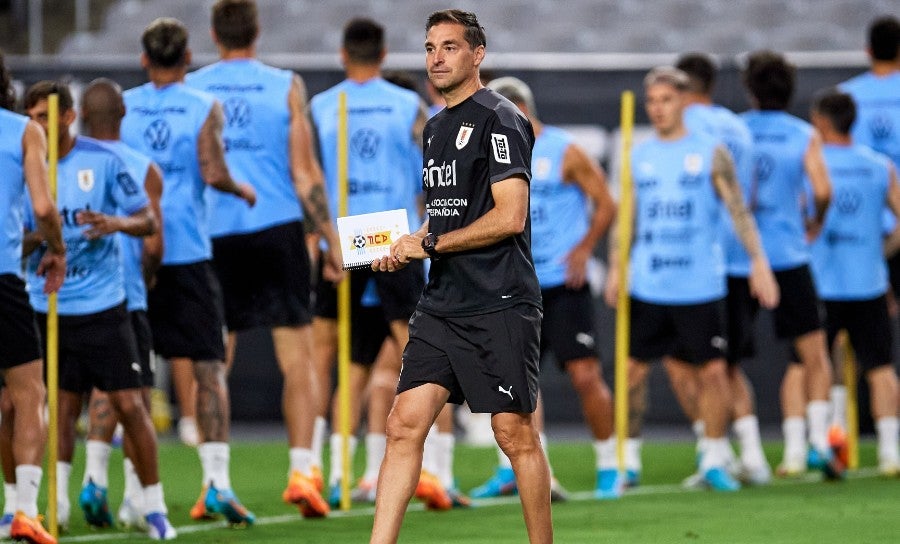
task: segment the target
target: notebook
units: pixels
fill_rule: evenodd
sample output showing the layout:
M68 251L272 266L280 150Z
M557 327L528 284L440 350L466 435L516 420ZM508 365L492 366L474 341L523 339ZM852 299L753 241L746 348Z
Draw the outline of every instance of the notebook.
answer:
M341 250L344 270L352 270L370 267L373 261L389 254L391 244L404 234L409 234L409 225L406 210L401 209L385 211L337 218L338 233L341 245Z

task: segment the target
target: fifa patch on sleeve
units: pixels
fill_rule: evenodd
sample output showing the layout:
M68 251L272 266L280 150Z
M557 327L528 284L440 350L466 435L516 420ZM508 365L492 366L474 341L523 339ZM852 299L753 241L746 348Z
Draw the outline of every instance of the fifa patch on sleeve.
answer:
M494 158L498 163L511 164L510 151L509 153L508 141L506 135L493 133L491 135L491 141L493 150Z

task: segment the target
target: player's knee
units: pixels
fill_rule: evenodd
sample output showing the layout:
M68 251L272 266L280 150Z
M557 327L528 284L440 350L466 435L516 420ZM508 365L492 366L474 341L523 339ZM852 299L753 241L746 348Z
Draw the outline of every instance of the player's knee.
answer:
M396 409L391 411L388 417L385 430L388 442L414 441L419 441L423 443L427 432L427 427L414 413L398 411Z
M498 445L503 452L511 459L540 450L540 443L536 433L529 427L525 427L517 425L494 425L494 435Z
M599 372L595 366L587 365L569 365L568 370L569 377L573 387L580 396L602 387Z

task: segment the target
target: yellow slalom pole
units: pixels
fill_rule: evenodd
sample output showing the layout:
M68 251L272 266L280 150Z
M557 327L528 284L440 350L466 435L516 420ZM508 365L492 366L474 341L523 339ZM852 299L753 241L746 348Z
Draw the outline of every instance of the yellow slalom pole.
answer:
M844 384L846 391L846 410L848 457L848 469L857 469L859 465L859 430L857 374L855 354L846 331L841 332L841 342L844 353L842 366Z
M634 206L634 198L632 187L630 154L632 145L634 114L634 94L630 91L624 91L621 96L621 118L620 122L622 145L620 153L620 199L617 222L618 245L617 266L619 280L615 332L615 395L615 423L617 442L617 459L619 471L625 473L625 443L628 432L628 368L630 325L630 306L628 278L630 246L632 237Z
M48 451L48 530L54 538L58 538L57 509L57 478L58 442L58 326L57 293L53 292L48 295L46 365L48 409L49 414L47 447ZM59 95L51 93L48 97L48 174L51 197L55 205L57 198Z
M341 459L342 472L340 508L348 511L350 507L350 486L351 462L349 450L350 424L350 398L349 381L350 359L350 336L351 332L350 317L350 278L348 273L338 286L338 387L340 411ZM345 92L340 92L338 100L338 130L337 141L338 175L338 216L348 216L348 132L347 99Z

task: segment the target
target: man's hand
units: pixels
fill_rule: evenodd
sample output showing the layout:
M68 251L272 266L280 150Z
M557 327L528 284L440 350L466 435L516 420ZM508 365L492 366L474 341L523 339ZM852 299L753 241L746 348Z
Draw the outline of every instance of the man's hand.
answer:
M37 275L45 277L44 293L48 294L54 292L58 291L64 281L66 269L66 259L65 254L56 253L49 250L44 253L37 269Z
M757 299L761 307L768 309L772 309L778 306L780 299L780 291L779 286L774 276L766 259L762 258L756 258L751 261L751 268L750 275L748 279L751 295Z
M324 280L334 284L337 284L344 279L346 273L343 269L342 262L343 262L340 248L335 246L329 246L328 250L321 255L324 260L322 272Z
M610 266L607 276L606 283L604 289L604 300L607 305L612 308L616 308L618 303L619 279L619 274L617 268Z
M121 218L113 215L109 215L99 212L86 210L79 212L76 216L76 223L80 225L90 225L91 227L83 233L83 236L89 240L94 240L121 230Z
M371 267L373 271L392 272L402 269L414 259L425 259L427 255L422 247L422 237L415 235L403 235L391 245L389 255L373 261Z
M238 191L237 196L242 199L246 201L249 207L255 206L256 201L257 197L256 192L254 188L251 184L243 182L237 182Z
M587 273L587 263L590 258L592 253L590 248L585 248L580 245L576 245L565 257L566 268L565 279L565 286L571 289L579 289L585 285Z

